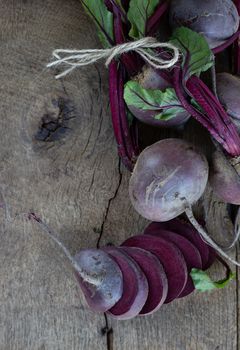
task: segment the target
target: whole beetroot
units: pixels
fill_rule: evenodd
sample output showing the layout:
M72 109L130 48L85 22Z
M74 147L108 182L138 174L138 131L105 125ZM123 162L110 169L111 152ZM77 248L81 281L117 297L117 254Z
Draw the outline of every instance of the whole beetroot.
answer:
M135 77L133 82L130 81L125 87L124 99L131 113L139 120L146 124L158 127L177 127L186 123L190 117L190 116L180 104L176 96L171 83L162 77L156 70L147 65L143 67L142 72ZM170 117L166 117L166 111L169 111L172 107L176 107L178 103L178 108L174 111ZM160 104L161 98L165 99L165 103ZM136 105L136 96L139 100ZM145 101L147 105L143 106ZM165 97L161 92L165 93Z
M129 191L131 201L135 209L144 217L152 221L167 221L172 219L183 213L188 205L192 205L200 198L204 191L208 180L208 164L206 159L194 146L183 140L177 139L164 139L152 145L144 150L139 156L130 180Z
M172 0L170 10L170 23L173 29L180 26L185 26L195 31L204 35L210 46L212 48L219 46L229 39L234 34L237 32L239 25L239 17L237 9L232 0Z
M210 167L210 175L209 180L214 192L217 194L220 199L227 203L235 204L240 206L240 178L238 173L235 167L231 165L231 164L223 153L219 151L215 151L212 157L212 163Z
M217 89L218 97L221 103L224 107L229 115L230 115L232 120L237 127L240 132L240 79L239 77L226 72L223 73L218 73L216 79L217 85Z
M214 191L222 201L233 204L240 205L240 176L239 161L238 157L230 160L224 153L219 150L214 152L210 169L210 183ZM228 73L219 73L217 76L217 91L219 99L222 104L234 123L237 127L239 132L240 132L240 78Z

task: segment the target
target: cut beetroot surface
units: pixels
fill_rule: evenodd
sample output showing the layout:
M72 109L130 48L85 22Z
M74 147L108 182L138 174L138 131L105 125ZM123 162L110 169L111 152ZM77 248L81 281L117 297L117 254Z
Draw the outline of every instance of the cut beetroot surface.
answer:
M135 260L140 267L144 273L148 281L149 288L149 292L147 300L143 308L140 313L140 315L145 315L150 314L158 310L162 305L165 301L167 296L168 290L168 283L167 279L166 274L162 265L157 257L153 254L147 251L140 248L128 247L121 247L129 256Z
M118 265L109 255L102 251L97 249L88 249L80 251L75 257L75 258L82 272L81 276L76 272L75 274L88 304L91 309L98 312L105 312L114 306L119 301L122 296L123 290L123 275Z
M123 278L123 293L121 298L108 312L111 316L120 320L124 320L132 318L138 315L141 310L145 304L148 297L148 284L147 279L143 272L135 261L121 249L116 247L103 247L104 251L112 257L118 265L122 272Z
M176 233L186 238L192 243L193 243L198 250L201 256L202 262L202 266L203 270L207 269L209 266L209 256L210 252L209 248L210 248L202 239L200 235L197 231L191 224L183 222L183 221L178 218L173 219L167 222L154 222L149 225L145 230L144 233L148 233L150 234L156 232L157 232L162 229L164 230L168 230Z
M179 248L183 255L188 269L188 273L189 273L187 282L185 287L181 294L180 293L179 298L184 297L188 295L194 291L195 289L192 279L190 275L192 268L202 269L202 262L200 254L197 248L187 239L179 234L168 231L163 230L159 230L158 233L152 233L152 235L159 237L161 237L175 244Z
M156 255L162 264L166 273L167 278L168 282L168 293L166 298L165 303L169 303L178 297L184 289L187 282L188 275L186 263L183 256L181 252L176 245L162 238L149 235L138 235L130 238L125 241L121 246L136 247L141 248L151 252Z

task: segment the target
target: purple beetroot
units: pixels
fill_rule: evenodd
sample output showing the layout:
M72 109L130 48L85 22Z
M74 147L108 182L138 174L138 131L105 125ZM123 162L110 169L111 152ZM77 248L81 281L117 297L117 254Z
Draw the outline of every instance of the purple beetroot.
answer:
M190 241L198 250L201 256L203 271L209 268L211 264L210 257L210 251L212 248L205 243L202 239L197 230L190 224L178 218L176 218L166 222L154 222L147 226L144 232L146 234L151 234L157 232L161 230L166 230L174 232L184 237Z
M82 250L75 256L74 260L76 261L77 267L75 271L76 276L83 292L86 300L92 310L100 312L104 312L108 310L118 302L122 296L123 290L123 276L118 264L105 252L97 249L85 249L87 250Z
M193 30L204 35L211 48L214 48L221 45L237 32L239 25L239 17L237 9L232 0L181 0L172 0L170 10L170 23L173 28L184 26L188 27Z
M47 234L62 250L73 267L77 279L90 308L94 311L102 311L119 320L129 319L139 315L151 314L159 309L164 303L168 303L179 297L189 294L193 289L189 282L191 273L194 282L198 284L204 271L195 267L201 267L201 258L199 252L188 240L175 233L166 231L156 237L142 234L129 238L119 247L110 246L97 249L85 249L81 251L73 258L70 253L57 236L42 220L32 212L28 218L35 220ZM150 232L158 228L155 222L148 226ZM202 291L205 287L201 284L198 289ZM207 274L204 278L209 281Z
M158 237L163 238L173 243L178 247L182 254L185 260L189 275L187 281L186 285L181 293L178 297L179 298L184 297L188 295L194 291L194 285L190 275L192 268L202 269L202 262L200 254L196 247L189 241L185 238L182 236L170 231L162 230L157 231L159 232L155 232L149 233L152 235Z
M220 199L226 202L233 204L240 205L240 169L239 167L240 157L229 159L228 155L218 150L214 152L210 169L210 182L213 189ZM240 78L227 73L217 74L217 91L219 99L222 104L234 123L240 132L240 104L239 100L240 82Z
M185 141L178 139L164 139L154 144L147 148L140 154L131 177L129 187L129 192L131 201L135 209L144 217L152 221L167 221L172 219L185 212L186 208L196 202L202 195L205 189L208 179L208 164L206 158L192 145Z
M208 164L206 158L190 144L185 141L177 139L166 139L158 142L145 149L140 155L135 166L130 180L129 189L130 199L136 211L144 217L152 221L162 222L170 220L180 215L185 212L190 222L197 230L204 240L222 256L238 266L240 265L236 260L232 258L213 240L202 226L198 222L195 218L192 209L192 205L200 198L204 191L208 180Z
M127 254L119 248L113 247L105 247L104 251L109 254L116 263L117 263L121 270L123 278L123 293L121 298L108 312L112 317L123 320L129 319L134 317L138 315L144 306L148 297L148 284L147 279L143 272L140 268L138 264Z
M149 251L157 256L164 268L168 281L168 293L166 298L165 303L169 303L175 299L181 294L185 287L187 282L188 276L187 268L186 263L183 256L181 252L176 245L162 238L152 236L138 235L130 238L123 242L122 246L132 247L136 247L144 249Z
M180 104L176 96L171 83L163 78L156 70L149 66L144 66L141 73L140 73L135 77L134 81L130 81L125 85L124 98L128 108L135 117L144 123L154 126L161 127L177 127L187 122L190 116Z
M121 250L123 250L137 263L144 273L147 279L149 287L148 297L146 303L138 315L147 315L157 311L162 305L165 301L167 296L168 290L168 282L166 274L162 265L157 257L153 254L146 250L140 248L132 247L123 247L122 245Z

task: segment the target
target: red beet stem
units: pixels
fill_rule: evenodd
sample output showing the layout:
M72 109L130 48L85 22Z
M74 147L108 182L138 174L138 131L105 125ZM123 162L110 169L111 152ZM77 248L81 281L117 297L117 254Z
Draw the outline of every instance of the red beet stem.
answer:
M130 77L135 75L139 72L142 67L143 63L138 56L134 53L127 53L129 54L125 54L121 55L120 59L123 64L125 67ZM114 21L114 30L115 40L116 44L121 44L126 42L126 39L125 39L123 26L121 14L116 7L113 7Z
M124 100L124 67L120 64L116 72L118 76L118 102L119 116L121 131L123 142L125 146L126 154L131 162L132 163L131 170L132 168L137 156L137 153L134 148L134 143L131 137L129 125L126 110L126 106ZM122 44L125 40L122 25L121 18L121 14L113 8L114 16L114 28L115 40L117 44ZM133 64L131 55L123 55L121 59L126 67L126 62ZM134 70L130 67L131 71Z
M222 146L231 156L235 156L239 154L240 150L240 140L239 136L233 133L235 137L232 138L231 131L227 128L229 117L223 109L223 111L226 118L226 122L222 120L219 114L219 110L221 110L218 105L217 114L215 109L216 105L211 106L206 99L201 90L198 86L198 80L196 85L195 77L190 78L187 83L187 88L190 94L196 101L204 111L203 113L194 108L188 100L183 87L182 82L182 72L180 66L174 68L174 75L173 84L178 98L184 108L200 123L207 129L215 140L222 145ZM209 94L213 95L209 90Z
M162 1L158 6L151 17L148 19L146 27L146 31L145 35L148 36L153 36L157 30L159 25L159 23L162 17L167 10L169 6L169 5L168 1Z
M230 118L217 99L214 95L209 89L201 80L201 79L193 75L187 82L187 87L190 93L205 112L210 119L212 123L217 128L218 134L222 139L221 143L224 148L228 153L230 155L234 157L240 155L240 138L237 131L236 126L232 122Z
M118 88L119 90L118 94L119 102L119 111L122 129L124 141L125 143L127 152L129 157L134 164L135 162L137 157L137 153L135 151L134 147L134 143L131 137L128 119L127 117L125 101L124 100L124 86L123 71L123 67L121 66L120 65L119 70Z
M216 130L215 132L213 128L212 130L212 125L207 117L202 113L193 107L189 101L188 100L182 85L182 72L180 67L176 66L173 71L173 85L177 96L182 105L186 110L190 114L200 123L208 130L212 132L214 135L214 137L217 137Z
M117 142L118 150L119 157L120 157L123 163L127 168L127 169L132 170L133 166L132 162L127 153L127 152L123 137L120 117L120 113L118 93L119 93L118 88L118 73L117 62L113 60L109 66L109 92L110 104L112 119L112 123L116 141Z
M212 50L214 54L217 54L223 51L230 46L236 41L237 38L238 40L240 33L239 29L235 34L231 36L228 40L221 45L213 49Z

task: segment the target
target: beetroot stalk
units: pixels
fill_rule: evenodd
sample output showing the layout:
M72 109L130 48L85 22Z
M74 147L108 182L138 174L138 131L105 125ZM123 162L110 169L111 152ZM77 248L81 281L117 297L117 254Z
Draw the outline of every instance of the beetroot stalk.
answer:
M206 113L209 117L213 119L213 123L217 125L218 135L224 139L224 143L222 145L229 155L233 157L239 156L240 152L240 138L237 131L236 126L232 122L230 118L221 105L217 99L204 83L196 76L192 76L187 82L187 87L190 93L201 107ZM204 97L201 92L203 89L212 103L209 103ZM218 114L212 113L214 107Z
M120 59L123 64L125 67L130 77L135 75L142 68L142 64L143 64L136 55L132 53L127 53L129 54L123 54ZM125 42L126 41L124 35L121 13L119 11L116 7L113 7L114 21L114 32L115 40L116 44L121 44Z
M126 111L126 108L123 95L124 95L124 68L121 64L114 73L118 75L118 98L119 118L120 130L122 137L126 155L132 164L130 170L132 170L133 165L137 156L137 153L134 148L134 143L131 137ZM113 9L114 15L114 31L116 43L119 44L123 43L125 40L123 32L121 18L121 14L115 8ZM131 65L133 64L131 55L123 55L121 58L125 65L130 63ZM131 67L131 72L134 69Z
M234 34L225 42L219 46L215 48L212 49L212 52L215 54L217 54L223 51L230 46L236 41L237 38L238 40L240 33L239 29L235 34Z
M188 100L185 94L182 84L182 73L180 67L175 67L174 72L174 87L178 98L182 104L185 109L200 123L207 129L215 140L222 145L223 148L227 151L230 156L234 157L240 155L240 138L235 127L232 123L228 116L213 94L209 90L209 93L212 99L212 104L209 104L206 100L201 91L196 84L195 77L191 77L187 83L187 87L191 95L205 112L205 114L195 109ZM217 100L218 112L217 114L215 109L213 109ZM224 116L224 120L222 119L222 115Z
M181 69L180 67L176 67L174 68L173 77L173 85L177 96L183 107L200 123L208 130L211 131L212 136L220 143L222 144L222 140L220 139L216 129L209 119L202 113L193 107L189 101L188 100L183 88L182 83L182 74Z
M163 1L163 2L159 4L154 13L149 19L147 23L145 36L153 36L157 30L159 26L159 22L164 14L167 10L169 6L169 5L168 1Z
M119 80L118 78L119 90L118 94L119 102L119 111L122 129L124 140L126 147L128 155L132 162L135 163L135 161L137 157L137 153L134 148L134 143L131 137L128 119L127 120L126 107L124 100L124 87L123 72L123 68L121 65L119 68Z
M85 282L91 283L97 287L101 282L100 278L99 277L87 274L83 269L81 269L75 258L72 256L70 252L60 240L58 237L60 235L55 232L39 217L34 213L29 213L28 215L28 219L36 222L42 230L42 231L46 233L49 238L58 245L58 246L67 258L69 261L71 265L75 270L81 276Z
M201 236L204 241L210 246L216 250L220 255L228 260L235 265L240 267L240 263L234 259L229 256L215 241L211 238L205 230L198 222L195 218L192 210L191 206L187 206L185 212L188 218L191 223L197 230Z
M130 170L132 169L133 165L129 156L128 155L124 141L121 124L119 109L118 86L118 73L117 62L113 60L109 66L109 92L110 104L112 119L113 128L117 144L119 157L121 158L124 165Z

